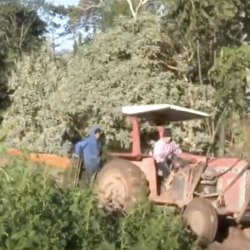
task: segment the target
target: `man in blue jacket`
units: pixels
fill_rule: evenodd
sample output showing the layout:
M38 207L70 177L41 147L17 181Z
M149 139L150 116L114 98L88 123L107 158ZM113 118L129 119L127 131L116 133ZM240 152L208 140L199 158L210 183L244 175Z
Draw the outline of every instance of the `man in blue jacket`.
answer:
M85 176L86 184L89 185L91 181L93 176L99 171L102 165L101 154L102 153L101 148L101 143L100 139L101 135L101 131L100 127L95 126L97 127L93 127L90 133L89 137L86 138L76 143L75 148L75 156L79 157L83 162L83 166L85 170L85 173L83 173Z

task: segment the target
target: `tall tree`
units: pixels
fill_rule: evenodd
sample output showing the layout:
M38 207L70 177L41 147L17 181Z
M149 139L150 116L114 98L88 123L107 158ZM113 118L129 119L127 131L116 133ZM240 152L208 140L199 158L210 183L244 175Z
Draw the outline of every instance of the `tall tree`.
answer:
M41 54L37 57L28 58L19 65L17 73L12 79L12 84L15 94L12 106L7 113L3 124L8 134L8 141L16 146L32 150L61 153L66 152L60 145L60 134L62 135L66 116L70 116L83 135L87 134L90 127L95 123L100 123L105 132L107 143L112 142L111 145L127 147L129 143L129 125L124 118L121 112L121 106L136 103L140 104L159 103L167 102L209 111L213 110L213 102L204 102L199 97L201 93L199 88L185 79L185 72L177 72L171 68L184 68L187 57L184 50L177 53L166 33L161 28L162 23L160 19L154 16L140 16L137 20L124 18L120 19L114 27L96 36L95 40L79 49L75 57L71 59L67 66L67 70L58 68L52 58ZM182 133L179 125L175 126L176 136L192 151L204 149L209 139L201 130L205 127L200 122L184 124ZM214 93L211 87L207 92L211 97ZM193 142L189 140L194 137ZM25 83L23 79L27 79Z
M79 31L86 34L85 36L86 38L80 41L80 45L85 42L92 38L96 34L101 31L101 32L114 25L116 19L122 16L125 16L129 18L135 18L146 9L150 10L148 9L149 5L153 2L146 0L94 0L84 1L80 0L77 6L68 8L70 20L68 25L69 29L73 32L76 38L77 38ZM79 39L76 39L78 43Z
M248 29L246 25L249 19L249 15L244 2L235 0L217 2L213 0L200 1L196 0L188 1L179 0L175 1L165 0L163 10L160 15L145 17L146 2L133 3L133 10L140 6L135 17L127 0L120 0L126 8L127 14L123 14L122 18L117 15L112 19L112 26L96 36L94 40L80 48L67 66L67 74L60 81L60 86L55 90L56 94L52 95L53 111L58 119L46 118L48 113L45 107L40 107L41 111L32 111L21 103L22 97L26 90L13 88L16 92L13 106L6 118L4 124L8 127L14 128L8 137L12 139L18 129L22 132L21 140L17 139L16 145L34 150L53 152L60 152L59 147L51 138L59 138L59 131L63 126L65 115L70 115L82 131L86 133L89 126L94 122L101 122L107 132L107 141L116 140L118 144L127 145L128 139L126 131L127 126L117 107L130 103L143 103L166 102L174 103L209 111L213 114L209 122L186 125L183 135L176 125L178 134L191 151L204 150L210 143L217 150L219 138L232 139L232 128L223 129L225 124L230 124L231 113L237 114L241 119L244 115L244 108L245 102L244 95L247 85L245 72L248 67L247 54L248 46L243 44L248 42ZM30 122L28 127L22 120L26 113L29 118L31 112L35 118L25 120ZM33 86L33 80L29 80L29 90L33 89L34 93L38 93L37 86ZM34 79L39 79L41 75L46 76L45 72L35 71ZM25 72L20 71L16 79L26 79ZM36 130L42 138L42 142L33 137ZM23 107L22 116L16 113L16 107ZM15 117L18 121L16 126L12 124L10 117ZM27 65L27 71L32 71L34 62ZM47 139L41 131L50 131ZM111 11L110 4L101 8ZM242 27L240 34L235 27ZM55 96L60 96L60 100L54 101ZM36 57L32 60L44 60ZM36 98L31 102L37 103ZM46 83L42 88L47 88ZM205 127L208 134L204 133ZM99 16L94 12L95 17ZM105 98L110 95L109 99Z
M29 9L16 1L1 1L0 16L0 48L1 46L0 55L0 109L4 108L8 105L9 101L7 89L7 84L8 78L15 62L21 56L23 52L29 52L39 48L43 41L43 35L46 30L46 24L40 19L35 10Z
M77 10L80 22L85 27L96 27L100 30L104 30L114 24L116 18L120 16L136 17L145 11L151 10L161 16L165 21L165 25L162 25L162 29L166 29L168 35L171 39L171 44L179 54L183 47L188 58L183 66L177 69L175 59L168 66L171 70L182 74L184 69L187 79L201 88L204 101L206 100L206 86L210 86L216 89L215 103L216 109L215 113L216 117L213 124L208 124L208 130L210 134L213 147L217 147L218 136L222 142L225 135L224 123L231 124L227 121L232 118L232 112L238 112L241 118L244 118L246 100L244 97L247 85L245 72L248 67L248 63L246 60L248 54L246 45L249 41L250 33L250 6L249 1L229 0L216 1L214 0L204 0L206 1L192 0L188 1L180 0L175 1L169 0L154 1L124 0L90 1L80 1ZM221 146L219 152L224 152ZM237 65L233 66L232 62Z

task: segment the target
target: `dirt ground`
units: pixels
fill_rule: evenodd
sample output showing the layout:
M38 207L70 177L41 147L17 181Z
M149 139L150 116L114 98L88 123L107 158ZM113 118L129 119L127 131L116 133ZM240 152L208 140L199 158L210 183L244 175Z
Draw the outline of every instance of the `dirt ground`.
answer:
M221 243L217 242L212 243L207 249L208 250L250 250L250 228L242 230L235 228L231 227L230 229L229 227L229 232L227 238L222 241Z

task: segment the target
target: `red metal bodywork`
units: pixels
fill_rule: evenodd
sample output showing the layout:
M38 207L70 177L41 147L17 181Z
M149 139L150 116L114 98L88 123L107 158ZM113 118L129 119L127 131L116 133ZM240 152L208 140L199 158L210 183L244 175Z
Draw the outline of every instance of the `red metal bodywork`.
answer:
M244 173L228 191L224 194L224 198L226 213L232 215L236 216L240 211L250 194L250 172L249 170ZM216 159L210 159L208 162L210 167L216 168L221 175L218 179L218 193L222 192L235 178L244 167L248 164L245 160L241 160L236 158L218 158ZM154 160L151 156L147 157L143 157L140 161L131 161L136 165L143 171L149 184L150 192L149 199L157 203L166 203L170 202L168 195L163 193L159 193L158 189L157 176L157 172ZM188 158L190 157L197 158L197 162L201 160L205 161L205 157L202 157L189 154ZM185 202L184 200L185 206L190 201L188 200ZM230 171L226 172L226 171L232 167ZM224 174L222 173L227 172Z
M246 170L231 187L227 188L230 184L249 163L243 159L224 157L208 159L204 156L195 155L187 153L182 153L182 158L193 162L193 166L200 162L208 162L208 166L216 169L220 176L218 178L218 195L213 198L214 203L219 198L221 193L223 193L224 207L223 213L236 217L241 213L243 208L249 200L250 192L250 170ZM140 168L144 173L149 184L150 192L149 199L156 203L170 204L174 202L168 193L159 193L157 179L157 171L154 160L151 156L141 154L140 137L140 131L139 122L137 117L132 117L132 124L133 126L131 134L132 142L132 153L113 153L109 155L129 160ZM157 127L160 138L163 134L163 127ZM180 204L180 206L187 205L189 199Z
M10 156L14 156L24 157L24 158L40 164L51 166L58 169L65 170L69 169L69 168L71 164L71 160L67 157L60 156L51 154L37 154L35 153L27 154L18 149L10 148L7 152ZM3 159L1 159L2 164L3 163Z
M212 198L212 202L216 202L216 199L223 198L224 202L224 213L236 217L242 215L247 208L250 197L250 171L246 170L232 186L227 191L227 188L230 184L249 163L244 160L236 158L220 157L222 158L208 159L208 166L215 168L221 174L218 178L218 195ZM132 143L132 153L110 153L111 156L122 158L130 161L139 167L144 172L149 185L150 191L149 197L153 202L163 204L173 204L182 207L186 205L190 200L188 199L178 202L171 197L171 193L166 192L164 193L159 192L157 173L157 169L153 158L148 155L142 154L140 142L140 129L139 122L137 117L132 117L132 124L133 128L131 133ZM70 158L55 155L43 154L36 154L32 153L24 156L27 158L38 163L44 164L65 170L70 168ZM192 160L192 166L194 166L200 162L206 162L207 158L204 156L194 155L187 153L182 153L182 159ZM7 152L12 156L25 155L19 150L15 149L11 149ZM162 136L163 128L158 126L159 135ZM188 181L186 181L185 192L188 193ZM223 193L222 197L219 196Z

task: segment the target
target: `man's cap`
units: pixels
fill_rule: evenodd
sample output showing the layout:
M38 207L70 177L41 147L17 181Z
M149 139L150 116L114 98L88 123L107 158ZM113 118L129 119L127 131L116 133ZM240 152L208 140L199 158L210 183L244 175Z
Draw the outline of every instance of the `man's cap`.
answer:
M95 129L95 133L101 132L101 127L100 129L99 127Z

